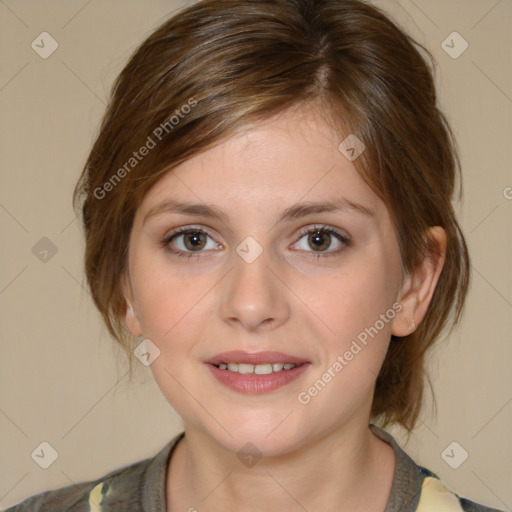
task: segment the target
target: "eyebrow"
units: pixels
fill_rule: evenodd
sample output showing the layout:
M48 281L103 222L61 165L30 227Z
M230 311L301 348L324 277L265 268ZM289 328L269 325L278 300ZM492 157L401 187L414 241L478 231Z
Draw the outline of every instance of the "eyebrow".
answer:
M330 201L318 202L306 202L294 205L284 210L280 215L277 222L280 222L305 217L314 214L333 212L344 212L360 214L369 217L376 217L375 212L370 208L358 203L342 198L338 198ZM143 224L150 218L165 213L171 213L209 218L219 220L225 224L229 224L229 218L227 214L215 206L204 203L188 203L175 200L166 200L156 205L148 211L144 217Z

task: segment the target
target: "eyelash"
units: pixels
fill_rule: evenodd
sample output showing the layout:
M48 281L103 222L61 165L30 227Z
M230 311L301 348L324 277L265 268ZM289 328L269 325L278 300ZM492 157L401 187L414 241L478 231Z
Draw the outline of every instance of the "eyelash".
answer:
M299 240L303 238L304 236L312 233L321 232L331 235L338 239L345 247L340 248L334 251L305 251L310 252L313 259L318 259L324 257L336 256L347 247L350 246L350 238L342 234L338 231L325 225L315 225L310 228L302 231L299 234ZM181 234L192 233L199 233L204 234L213 239L213 237L208 231L203 228L197 228L193 226L186 226L177 229L163 239L161 243L162 247L167 251L179 257L189 258L194 257L200 257L203 251L188 251L175 250L170 247L170 242Z

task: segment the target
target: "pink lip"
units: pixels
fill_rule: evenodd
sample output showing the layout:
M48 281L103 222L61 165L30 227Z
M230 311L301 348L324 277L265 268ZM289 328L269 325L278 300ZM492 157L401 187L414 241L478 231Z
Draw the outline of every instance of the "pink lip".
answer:
M249 353L241 351L232 351L219 354L206 361L207 366L219 383L237 392L248 394L262 394L276 390L290 383L302 375L311 365L308 361L296 357L281 353L275 352L269 352ZM265 363L290 363L300 365L294 368L266 375L248 374L240 374L226 370L222 370L216 366L222 363L226 364L231 363L262 364Z

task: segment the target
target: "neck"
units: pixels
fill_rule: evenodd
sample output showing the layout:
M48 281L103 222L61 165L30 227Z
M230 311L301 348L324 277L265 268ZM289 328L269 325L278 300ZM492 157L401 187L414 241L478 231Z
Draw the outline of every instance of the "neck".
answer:
M237 512L279 510L305 512L303 510L384 512L388 500L393 478L395 460L392 448L373 434L369 429L356 426L332 432L289 453L278 456L247 459L244 465L235 454L226 450L203 432L192 428L187 428L183 439L176 447L170 462L167 483L167 495L168 511L176 510L210 512L233 510Z

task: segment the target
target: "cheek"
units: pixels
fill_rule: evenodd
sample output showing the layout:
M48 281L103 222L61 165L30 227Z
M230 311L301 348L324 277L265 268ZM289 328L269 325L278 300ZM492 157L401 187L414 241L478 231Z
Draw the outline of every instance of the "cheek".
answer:
M154 257L150 264L144 265L141 259L139 266L134 265L134 291L137 298L138 311L144 337L149 339L158 347L160 354L150 366L155 381L166 399L187 423L195 423L200 413L194 407L189 394L194 388L188 378L196 368L198 358L194 352L195 340L200 339L206 320L206 313L207 302L204 297L206 291L210 289L213 281L206 276L182 275L175 264L171 270L169 263L158 261Z
M313 288L310 281L304 282L303 287L299 292L305 298L304 302L311 308L335 336L331 336L332 343L346 344L347 339L356 337L359 333L372 326L391 308L396 299L400 275L399 266L395 264L389 265L381 257L360 258L352 262L339 272L315 280L315 284ZM391 332L391 323L387 317L383 325L379 321L377 327L386 334ZM392 316L392 310L388 316Z
M395 312L392 306L394 301L393 289L387 275L381 266L381 271L369 272L369 267L364 266L365 272L358 272L359 268L354 266L351 270L325 282L323 288L325 293L310 295L311 302L329 331L321 340L323 351L321 362L298 397L298 401L312 416L325 418L325 425L334 425L353 414L361 407L370 408L376 380L388 349L390 339L392 322Z
M211 277L198 275L192 276L188 273L180 272L176 265L172 268L165 258L153 258L149 264L144 264L149 258L137 260L134 258L132 281L137 304L139 319L146 337L163 341L172 335L178 326L182 323L189 323L191 317L200 314L202 298L206 292L215 283Z

